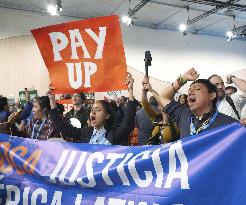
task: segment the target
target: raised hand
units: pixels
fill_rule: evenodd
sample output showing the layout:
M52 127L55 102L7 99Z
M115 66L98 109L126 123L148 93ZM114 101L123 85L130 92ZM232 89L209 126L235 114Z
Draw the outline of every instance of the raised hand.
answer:
M133 90L133 86L134 80L132 76L128 71L127 74L127 75L124 81L127 86L128 86L128 90Z
M232 77L236 77L232 75L228 75L226 78L226 83L228 84L232 84L233 82L232 81Z
M242 119L240 121L241 124L246 126L246 118Z
M49 98L50 100L51 102L51 100L54 101L55 100L55 96L50 89L46 94Z
M199 75L195 69L193 68L190 69L183 74L182 77L185 81L195 81L199 76Z
M128 87L129 99L130 101L134 101L133 90L133 86L134 80L131 74L129 73L127 73L127 75L125 79L125 83Z
M51 109L56 108L56 103L55 96L52 92L53 89L51 87L50 90L45 94L49 97L50 101Z
M146 76L145 76L142 82L144 92L145 91L150 91L151 93L152 89L151 84L149 82L149 78Z
M30 100L30 97L29 92L27 88L26 87L24 93L25 91L25 100L28 101Z

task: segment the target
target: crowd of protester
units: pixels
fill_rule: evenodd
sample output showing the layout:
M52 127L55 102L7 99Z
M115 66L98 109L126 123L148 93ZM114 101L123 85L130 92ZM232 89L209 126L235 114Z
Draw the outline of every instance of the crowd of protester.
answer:
M237 77L231 75L227 76L227 83L236 85L226 87L222 78L218 75L212 75L207 79L199 79L199 73L193 68L180 75L175 81L158 93L154 89L155 85L151 85L148 77L144 77L142 84L142 93L140 102L135 99L133 93L134 80L129 72L124 82L128 87L128 97L123 96L114 100L98 100L90 107L86 102L86 97L84 93L62 94L61 99L72 99L73 108L64 115L64 106L57 103L52 90L48 91L46 96L35 97L31 102L27 89L25 92L26 102L22 108L18 100L13 104L9 104L6 97L0 95L0 133L40 140L50 140L55 139L78 143L83 143L113 145L139 145L162 144L168 143L231 123L238 122L244 125L246 124L246 81ZM183 85L189 81L192 82L187 93L181 94L176 102L174 99L175 95ZM147 96L148 92L153 95L148 99Z

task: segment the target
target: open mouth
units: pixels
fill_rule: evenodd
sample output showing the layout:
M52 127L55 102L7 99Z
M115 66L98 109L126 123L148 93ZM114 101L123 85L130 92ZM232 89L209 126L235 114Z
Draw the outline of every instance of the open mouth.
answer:
M91 122L95 122L96 121L96 117L95 116L91 116L90 118Z
M195 96L189 96L188 100L190 104L191 104L195 102L196 102L196 100Z

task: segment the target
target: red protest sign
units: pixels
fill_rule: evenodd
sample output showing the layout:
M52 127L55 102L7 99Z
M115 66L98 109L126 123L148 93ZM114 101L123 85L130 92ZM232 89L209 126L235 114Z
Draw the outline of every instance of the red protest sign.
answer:
M32 30L32 33L36 41L49 73L52 86L55 88L54 93L76 93L81 91L88 92L98 92L127 89L123 82L127 69L121 35L119 16L108 16L60 24Z

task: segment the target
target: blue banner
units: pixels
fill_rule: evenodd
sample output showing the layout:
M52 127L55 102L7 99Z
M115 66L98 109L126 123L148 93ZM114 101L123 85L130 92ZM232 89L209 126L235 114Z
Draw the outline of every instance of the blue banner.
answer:
M237 123L226 126L199 134L174 143L158 146L142 146L136 147L95 145L75 143L42 141L0 135L0 204L23 205L37 205L41 204L58 205L184 205L246 205L245 187L246 183L246 128Z

